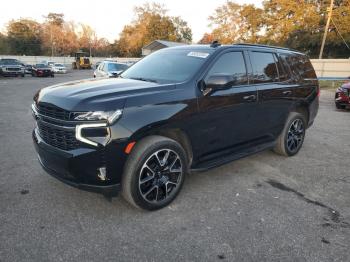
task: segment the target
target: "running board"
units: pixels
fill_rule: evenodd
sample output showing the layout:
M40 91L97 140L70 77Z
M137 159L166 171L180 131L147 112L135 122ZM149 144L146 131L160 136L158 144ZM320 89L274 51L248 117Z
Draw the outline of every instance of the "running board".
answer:
M231 154L225 157L223 157L209 161L200 163L199 165L195 167L190 169L190 172L202 172L228 163L253 154L270 149L274 147L276 143L274 141L272 142L264 143L252 148L236 153Z

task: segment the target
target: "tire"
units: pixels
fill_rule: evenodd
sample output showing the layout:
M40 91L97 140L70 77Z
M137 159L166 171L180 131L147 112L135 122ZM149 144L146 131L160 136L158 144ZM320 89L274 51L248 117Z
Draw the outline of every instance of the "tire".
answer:
M344 105L340 105L339 103L335 103L337 109L342 109L342 110L346 108Z
M147 210L155 210L163 208L172 202L180 191L184 181L187 170L188 161L184 150L179 143L171 139L160 136L149 136L138 142L132 150L125 165L122 181L122 194L125 200L135 207ZM167 157L165 155L169 152Z
M25 74L22 74L21 77L25 77Z
M54 76L54 74L51 74L52 79Z
M281 133L276 142L277 142L273 150L278 154L285 156L292 156L298 153L303 143L305 135L306 127L306 119L304 115L298 112L291 112Z

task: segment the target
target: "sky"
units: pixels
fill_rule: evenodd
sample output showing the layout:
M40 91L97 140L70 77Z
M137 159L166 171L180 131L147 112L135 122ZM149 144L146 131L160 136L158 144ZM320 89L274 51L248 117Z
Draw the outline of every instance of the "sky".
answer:
M36 0L32 1L24 0L16 0L14 5L11 1L6 1L1 4L0 13L0 31L4 31L7 23L10 19L27 18L31 18L40 22L44 21L44 16L51 12L62 13L65 15L65 20L70 21L79 22L90 25L96 32L99 37L105 37L111 42L117 39L124 26L133 20L133 7L141 5L146 2L151 2L146 0L83 0ZM215 8L225 3L226 0L165 0L154 1L163 4L169 10L168 15L175 16L180 16L186 21L192 29L194 43L200 40L203 34L210 31L208 27L209 22L207 18L214 12ZM261 5L261 0L240 0L236 2L241 4L245 3L252 4Z

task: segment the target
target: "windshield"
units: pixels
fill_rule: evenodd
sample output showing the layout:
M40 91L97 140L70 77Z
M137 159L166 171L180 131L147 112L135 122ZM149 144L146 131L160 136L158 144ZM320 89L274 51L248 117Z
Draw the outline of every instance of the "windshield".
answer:
M58 67L63 67L63 64L56 64L53 66Z
M113 63L109 63L108 66L108 71L122 71L128 68L128 66L124 64Z
M122 78L138 79L147 81L168 82L182 82L190 78L198 71L212 51L213 50L197 51L172 49L168 50L164 49L165 50L158 51L144 58L132 66L121 75Z
M18 60L12 59L1 59L0 62L1 65L20 65L20 62Z
M45 68L48 67L44 64L36 64L36 68Z

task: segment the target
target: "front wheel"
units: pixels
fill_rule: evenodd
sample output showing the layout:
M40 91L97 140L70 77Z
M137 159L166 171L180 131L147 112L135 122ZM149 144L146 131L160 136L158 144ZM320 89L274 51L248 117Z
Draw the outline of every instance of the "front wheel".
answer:
M284 128L282 132L278 138L276 145L274 149L275 152L281 155L288 156L292 156L298 153L298 152L302 146L304 140L306 128L306 123L305 116L298 112L291 112L287 120Z
M342 109L342 110L346 108L346 106L344 105L338 104L340 103L335 103L337 109Z
M122 183L122 192L123 196L129 203L138 208L149 210L156 210L164 207L171 203L176 197L182 187L187 171L187 160L186 153L179 143L171 139L160 136L150 136L143 139L136 144L128 158L124 171Z

